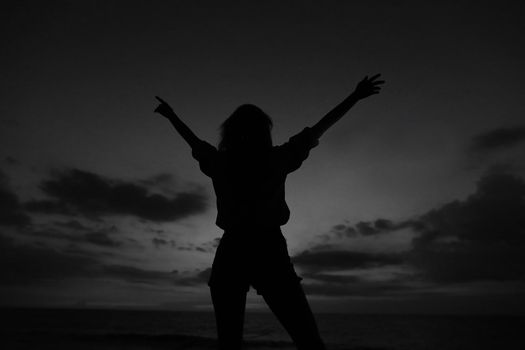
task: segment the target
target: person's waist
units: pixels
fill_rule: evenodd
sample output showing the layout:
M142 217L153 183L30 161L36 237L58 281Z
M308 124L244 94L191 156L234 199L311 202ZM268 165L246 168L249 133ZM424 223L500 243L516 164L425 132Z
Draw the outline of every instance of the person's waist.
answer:
M282 236L282 232L280 226L273 225L271 226L262 226L251 224L252 225L234 224L230 224L224 228L224 236L239 237L251 237L249 238L261 237Z
M288 221L289 217L289 212L282 212L267 214L269 213L239 212L231 213L224 211L218 213L216 220L216 224L221 228L225 230L247 230L270 231L276 229L278 229Z

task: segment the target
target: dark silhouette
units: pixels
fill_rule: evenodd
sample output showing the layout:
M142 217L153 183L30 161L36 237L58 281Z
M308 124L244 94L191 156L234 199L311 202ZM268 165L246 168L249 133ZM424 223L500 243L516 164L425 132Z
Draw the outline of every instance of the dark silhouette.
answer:
M241 349L246 295L250 285L256 289L291 336L298 349L325 349L317 328L316 323L297 275L290 260L285 239L282 234L280 227L288 221L290 212L285 200L284 184L287 174L297 170L308 156L310 149L316 146L321 135L336 122L359 100L378 93L384 81L378 79L379 74L370 78L366 77L358 83L356 90L312 127L308 127L279 146L273 146L271 136L272 120L260 108L249 104L240 106L221 126L221 139L218 149L197 137L179 118L165 101L157 97L161 104L154 111L165 116L191 147L193 156L199 163L201 171L212 179L217 199L218 213L216 223L224 231L213 262L209 283L217 324L219 348L231 350Z

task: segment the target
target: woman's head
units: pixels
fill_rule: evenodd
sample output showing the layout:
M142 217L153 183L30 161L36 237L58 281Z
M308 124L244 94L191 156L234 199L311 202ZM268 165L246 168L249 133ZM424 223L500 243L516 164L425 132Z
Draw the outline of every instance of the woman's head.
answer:
M271 131L273 124L271 118L257 106L250 104L245 104L238 107L221 125L221 140L219 144L219 150L262 150L272 147Z

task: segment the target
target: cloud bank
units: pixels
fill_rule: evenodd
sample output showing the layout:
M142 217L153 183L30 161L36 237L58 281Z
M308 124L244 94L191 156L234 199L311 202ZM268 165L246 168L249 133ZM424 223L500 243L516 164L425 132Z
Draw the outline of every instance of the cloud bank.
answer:
M506 149L514 146L525 141L525 126L518 126L514 127L498 128L477 135L472 139L470 147L471 151L478 153L484 153Z
M31 212L49 214L61 214L71 216L80 216L93 219L108 216L133 216L140 219L159 223L174 221L205 212L208 207L208 198L201 188L176 193L170 197L157 193L153 193L148 185L157 185L165 183L165 174L148 182L132 182L104 177L100 175L77 169L69 169L60 172L54 173L51 179L47 179L41 182L40 189L49 199L31 201L25 204L25 208Z
M427 290L431 285L435 288L470 283L505 283L525 287L525 195L525 182L523 178L509 173L490 173L480 178L475 192L463 200L452 201L414 218L398 222L382 219L350 225L344 224L335 225L329 234L321 236L325 241L328 236L341 240L359 237L376 237L402 229L410 229L414 236L408 250L403 252L377 252L353 251L334 244L319 244L294 256L292 260L312 283L305 285L308 293L334 296L355 295L362 291L367 291L365 295L383 295L387 292L396 293L400 291L410 292ZM372 280L386 277L385 281L380 282ZM500 291L505 292L505 287Z

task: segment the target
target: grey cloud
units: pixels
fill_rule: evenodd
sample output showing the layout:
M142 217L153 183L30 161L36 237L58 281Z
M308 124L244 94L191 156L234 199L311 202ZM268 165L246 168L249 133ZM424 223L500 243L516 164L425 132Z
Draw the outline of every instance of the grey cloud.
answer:
M99 259L103 256L99 253L89 253L84 250L76 248L63 251L35 244L18 244L10 237L0 234L0 286L25 286L54 285L61 281L65 282L80 278L99 279L112 279L124 281L130 283L140 283L154 285L158 284L187 286L203 284L209 275L209 269L200 270L187 274L179 274L176 270L168 271L148 270L132 266L117 264L107 264Z
M301 274L301 277L310 279L314 280L318 282L338 284L343 284L356 283L361 281L361 278L351 275L335 275L318 272L317 273L308 272Z
M501 150L512 147L525 141L525 126L517 126L515 127L497 128L477 135L471 140L470 149L472 152L479 153L484 153L492 151Z
M54 225L60 227L79 231L83 231L90 230L90 228L84 225L77 220L68 220L70 221L62 222L55 222Z
M183 277L178 279L177 282L178 285L184 285L189 286L198 285L202 285L208 282L209 278L211 274L211 268L212 267L201 270L199 270L191 276Z
M450 202L413 219L397 222L382 219L359 223L353 226L344 224L335 225L329 234L319 236L323 238L335 237L342 239L358 235L367 236L382 234L404 228L411 228L415 236L408 251L401 253L372 253L343 250L337 244L319 244L294 256L292 260L303 272L303 276L311 281L305 285L305 290L311 294L339 296L350 295L383 295L400 292L422 292L421 286L442 286L486 282L503 283L500 292L504 294L507 283L523 283L525 279L525 198L525 180L513 174L493 171L482 177L478 182L476 191L465 199ZM377 283L362 280L354 276L339 276L328 273L332 271L377 268L384 266L398 266L406 270L406 274L400 275L389 281ZM426 292L432 291L431 287Z
M176 242L173 240L168 240L160 238L153 238L152 241L153 245L157 248L159 248L163 246L169 246L174 247L176 246Z
M82 244L85 243L99 246L110 247L119 247L124 243L111 237L111 232L116 230L114 228L95 230L91 230L86 227L81 229L82 232L65 232L53 228L37 229L32 228L19 231L19 234L29 235L38 238L46 238L57 239L74 243L78 243Z
M19 163L18 159L15 158L11 156L6 156L4 159L5 163L12 166L14 165L18 165Z
M149 188L143 184L108 178L92 173L76 169L70 169L59 173L55 173L51 179L45 180L41 183L40 187L44 193L53 199L29 201L25 206L27 210L34 212L84 216L92 219L96 219L104 216L121 215L128 215L155 222L165 222L178 220L205 212L208 206L208 196L200 189L196 189L178 193L169 197L151 192Z
M359 235L366 236L385 234L407 228L417 228L420 223L414 220L409 220L397 222L382 218L380 218L373 221L361 221L354 225L342 224L338 224L333 226L330 233L332 235L339 239L355 237ZM330 234L324 237L330 240Z
M342 250L320 251L313 251L307 250L296 255L292 258L292 262L309 272L326 271L376 267L390 265L398 265L404 263L404 255L397 253L371 253Z
M42 284L59 281L80 276L87 277L91 277L96 273L97 262L93 258L86 256L79 256L62 253L53 249L32 244L27 244L19 245L14 243L13 239L0 234L0 285L27 285Z
M298 263L307 266L311 270L318 271L358 267L365 268L376 265L403 263L417 271L420 280L444 283L450 283L489 280L500 281L525 280L525 191L525 182L521 177L508 173L493 171L482 177L478 182L476 191L464 200L453 201L410 220L395 222L383 219L367 222L361 222L353 226L340 224L333 227L332 234L339 238L352 237L358 234L365 236L390 232L403 228L411 228L415 235L409 251L402 255L380 254L371 254L359 252L343 251L326 244L313 247L320 252L302 252L293 259ZM351 232L346 237L344 232Z
M16 194L10 189L7 178L1 170L0 172L0 225L15 227L23 227L31 224L31 218L25 213L21 204Z
M85 242L100 246L113 247L118 247L122 245L122 242L113 239L105 232L89 232L91 233L86 233L84 236Z
M421 225L418 236L412 241L412 249L408 257L411 264L420 270L421 276L427 279L444 282L450 282L484 280L525 280L525 213L525 181L518 176L502 173L490 173L479 180L476 192L463 201L453 201L420 217Z
M148 284L169 283L176 283L176 273L163 271L147 270L131 266L121 265L103 265L100 274L105 277L110 277L132 283L144 283Z
M334 297L344 297L355 296L373 298L385 296L404 295L418 290L419 288L403 282L392 281L384 282L376 282L356 281L351 283L313 283L305 284L304 287L306 293L312 295L318 295Z

